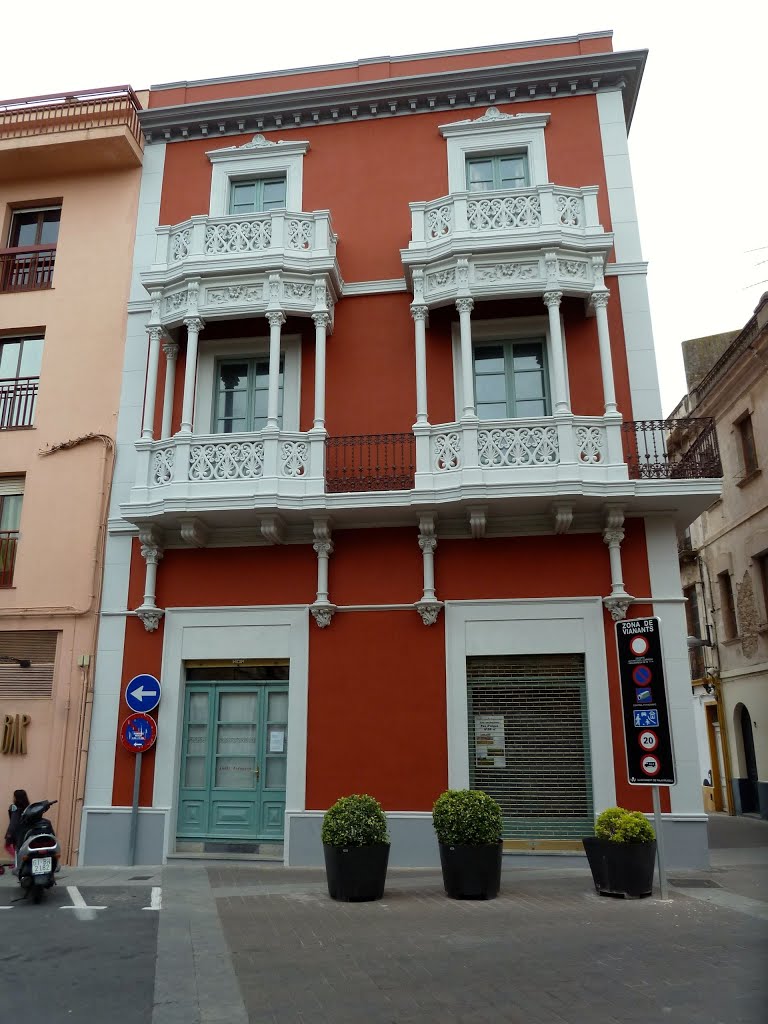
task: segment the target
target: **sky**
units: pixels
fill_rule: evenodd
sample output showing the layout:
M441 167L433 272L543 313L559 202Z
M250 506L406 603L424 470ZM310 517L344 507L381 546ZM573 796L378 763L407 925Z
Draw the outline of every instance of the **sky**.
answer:
M686 389L679 343L686 339L742 328L768 285L768 78L764 46L768 33L768 3L745 0L647 0L643 2L550 0L545 4L487 0L476 8L450 0L393 0L372 4L342 0L294 0L289 6L232 0L212 6L206 19L204 5L176 0L137 0L120 7L90 0L71 0L67 5L41 0L33 6L15 3L1 15L6 40L28 38L36 23L47 30L34 33L34 46L6 45L0 65L0 98L11 98L121 84L140 89L159 83L244 74L385 56L523 41L612 29L614 50L649 49L649 56L630 133L630 149L644 258L649 262L648 282L664 413L671 411Z

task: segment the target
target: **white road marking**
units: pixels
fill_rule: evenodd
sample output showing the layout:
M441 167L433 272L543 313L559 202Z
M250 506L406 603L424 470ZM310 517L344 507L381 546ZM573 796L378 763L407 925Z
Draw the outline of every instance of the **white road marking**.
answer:
M66 888L72 902L72 906L63 906L59 909L67 909L75 911L75 916L81 920L91 920L95 918L95 911L107 909L107 906L88 906L81 894L76 886L67 886Z
M158 886L151 888L150 906L142 908L144 910L153 910L160 911L162 908L162 888Z

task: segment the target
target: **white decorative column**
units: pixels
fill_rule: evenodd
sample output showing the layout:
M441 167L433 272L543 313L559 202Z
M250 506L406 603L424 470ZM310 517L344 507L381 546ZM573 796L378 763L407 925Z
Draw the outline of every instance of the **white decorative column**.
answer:
M428 317L428 305L413 303L410 308L414 322L415 338L416 388L416 425L428 425L427 390L426 335L426 324Z
M560 319L560 306L563 295L560 290L547 290L542 297L548 311L551 343L554 402L554 415L571 413L569 402L566 381L566 364L563 335Z
M204 323L201 318L194 316L185 318L183 322L187 331L187 342L181 427L179 433L184 434L191 434L193 421L195 389L198 354L199 334L204 327Z
M160 325L153 324L147 326L149 340L146 384L144 402L142 431L141 435L142 439L152 440L154 436L154 421L159 363L160 342L164 331Z
M172 419L175 383L176 362L179 348L178 344L170 339L166 339L162 346L166 362L161 433L161 438L166 439L171 436Z
M314 540L313 548L317 555L318 574L317 581L317 593L315 602L310 606L310 611L320 629L329 626L337 607L330 602L328 577L329 573L329 558L334 548L331 536L331 528L329 519L315 519L313 527Z
M419 517L419 537L418 542L423 556L423 596L415 605L425 625L435 624L438 614L444 603L437 600L435 592L434 565L434 554L437 544L435 518L432 514L424 514Z
M607 311L607 306L610 294L607 290L591 292L590 303L594 310L597 326L600 359L605 408L605 413L609 415L617 412L608 320Z
M611 594L603 599L603 603L610 612L613 621L619 621L625 619L627 610L633 599L625 590L623 580L620 547L625 535L623 526L624 522L623 508L616 506L608 506L606 510L606 518L603 539L609 550L612 590Z
M156 587L157 567L160 560L163 556L163 549L161 543L161 536L156 527L151 526L140 530L139 537L141 545L141 554L146 564L146 571L143 604L136 609L136 613L143 623L146 631L153 631L157 630L164 611L156 606Z
M280 351L281 333L281 327L286 321L285 314L280 310L270 310L265 314L270 327L268 395L268 404L266 430L278 430L279 394Z
M316 310L312 315L312 319L315 325L315 369L314 392L314 417L313 428L317 430L325 430L326 359L326 349L327 331L330 324L330 313L326 310Z
M474 395L474 384L473 361L471 329L471 313L474 307L473 298L463 297L456 300L456 307L459 314L460 326L460 343L463 401L462 418L476 419L476 413Z

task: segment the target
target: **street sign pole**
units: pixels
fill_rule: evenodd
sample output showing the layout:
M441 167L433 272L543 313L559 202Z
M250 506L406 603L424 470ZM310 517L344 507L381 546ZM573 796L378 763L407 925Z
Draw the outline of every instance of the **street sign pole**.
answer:
M129 844L129 866L135 866L138 823L139 794L142 760L142 752L138 752L135 757L134 781L132 807L130 823Z
M654 826L656 834L658 868L661 896L662 900L668 900L668 885L666 871L660 802L658 786L652 786L653 807L654 815Z

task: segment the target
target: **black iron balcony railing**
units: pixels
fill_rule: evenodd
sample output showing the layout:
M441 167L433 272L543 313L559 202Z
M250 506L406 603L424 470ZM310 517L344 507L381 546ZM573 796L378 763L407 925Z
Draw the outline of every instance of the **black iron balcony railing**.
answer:
M0 249L0 292L14 292L51 288L56 254L56 246L29 246Z
M337 493L359 491L388 491L413 489L415 480L415 439L413 434L406 433L339 436L328 438L326 442L326 492Z
M33 425L39 382L39 377L28 377L25 378L0 379L0 430L27 428Z
M19 533L18 531L11 531L5 530L0 532L0 588L12 587Z
M630 478L635 479L715 479L723 476L714 422L713 418L679 418L681 419L626 421L622 424L623 450Z

